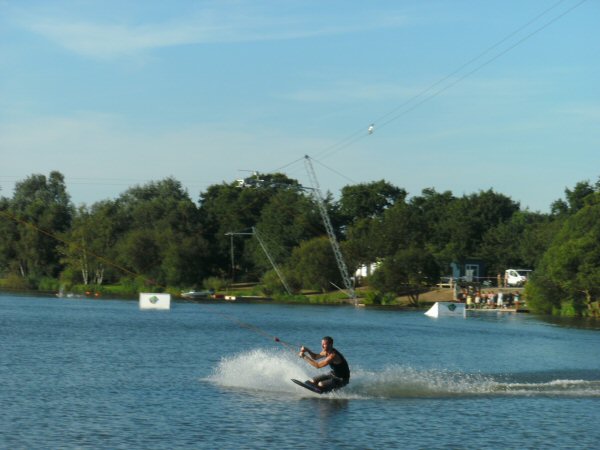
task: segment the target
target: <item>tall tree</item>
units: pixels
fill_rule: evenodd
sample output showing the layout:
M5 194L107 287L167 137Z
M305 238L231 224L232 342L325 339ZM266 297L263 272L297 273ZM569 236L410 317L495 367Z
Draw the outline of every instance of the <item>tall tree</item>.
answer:
M132 188L120 196L117 201L121 213L127 217L129 227L118 241L120 263L140 274L151 278L161 285L170 284L201 284L202 279L207 275L208 246L204 240L199 211L179 181L169 178L163 180ZM179 250L185 244L187 248ZM187 270L179 271L182 267Z
M363 265L367 266L379 260L383 255L380 253L381 247L380 243L374 240L377 235L373 229L376 225L376 220L368 218L363 218L353 223L347 230L346 240L342 244L343 252L347 259L346 262L350 270L355 270Z
M10 200L2 196L0 199L0 274L5 274L13 268L16 256L15 251L16 251L14 243L18 240L18 223L12 218L14 217L10 209Z
M592 304L600 301L600 192L586 199L586 205L566 220L539 264L534 275L526 287L529 305L537 311L544 312L559 312L563 314L571 314L586 315L590 313Z
M502 222L486 231L482 240L479 255L485 259L490 273L500 273L509 267L533 268L548 247L547 233L549 221L548 215L526 211L517 211L509 220Z
M384 180L379 181L346 186L342 188L339 203L339 213L344 219L346 223L353 223L361 219L370 218L374 218L382 215L384 211L399 201L404 201L407 195L405 190L392 185Z
M448 241L443 250L445 257L460 261L473 256L480 256L483 237L488 230L510 219L514 213L519 210L519 204L503 194L496 193L492 189L472 194L463 196L450 204L442 221L438 225L448 237Z
M322 236L303 242L294 250L291 258L288 264L288 273L292 274L294 279L292 284L301 286L307 289L318 289L324 292L332 289L332 283L341 287L341 277L337 265L329 240L326 236Z
M82 282L86 285L91 284L101 284L103 277L103 273L100 277L100 283L92 283L92 279L95 267L100 263L91 247L94 239L94 235L92 227L95 223L91 218L89 212L85 206L80 206L75 214L71 228L66 236L65 242L62 247L64 269L61 278L71 284Z
M303 191L296 189L279 189L270 199L263 209L257 223L256 228L268 245L270 254L278 264L285 264L291 255L293 249L299 246L301 242L322 235L324 231L324 227L314 202ZM245 261L258 269L259 275L272 268L265 256L261 247L256 239L246 240L245 253Z
M438 192L433 188L424 188L420 195L412 197L409 204L416 210L421 218L420 226L422 226L422 232L426 238L427 246L440 262L448 265L451 261L451 257L444 258L443 252L451 237L451 231L447 224L449 209L452 204L457 200L451 191Z
M439 278L440 269L433 255L421 247L410 246L407 248L401 248L397 250L395 254L384 259L380 267L376 270L371 278L371 283L373 287L382 292L408 296L413 306L419 306L419 294L429 286L433 285Z
M14 252L19 272L24 276L57 276L61 268L57 237L70 228L73 213L73 209L66 188L63 175L53 170L47 179L44 175L33 175L21 182L16 183L15 190L10 206L10 212L19 222L18 232L14 244Z
M386 211L381 218L375 220L372 229L371 239L374 244L380 257L390 256L395 254L400 249L406 249L410 247L424 247L426 238L424 233L423 218L419 211L402 201L397 203Z
M591 198L590 196L596 192L600 192L600 178L593 187L589 181L583 181L576 183L573 189L565 188L565 199L559 199L552 203L551 208L553 215L558 216L564 216L574 214L584 206L586 202L586 199Z
M233 247L234 254L243 256L246 239L231 239L228 233L235 232L250 232L252 227L257 225L261 219L262 211L279 192L288 190L296 191L300 188L297 181L277 173L275 174L256 174L251 178L252 182L244 183L233 182L210 186L206 192L201 193L199 202L200 206L199 210L204 232L210 246L211 260L211 272L224 276L230 272L230 255ZM253 258L247 254L243 257L246 264L252 264ZM249 272L254 273L254 267L246 267Z
M455 199L451 192L437 193L433 188L422 190L422 195L414 197L407 203L402 199L398 198L394 204L388 208L378 217L361 219L353 223L349 228L347 234L348 240L344 243L344 247L357 268L360 264L369 264L387 257L393 256L398 250L413 247L420 247L424 251L434 254L439 254L448 241L448 234L444 228L439 225L445 218L448 207Z

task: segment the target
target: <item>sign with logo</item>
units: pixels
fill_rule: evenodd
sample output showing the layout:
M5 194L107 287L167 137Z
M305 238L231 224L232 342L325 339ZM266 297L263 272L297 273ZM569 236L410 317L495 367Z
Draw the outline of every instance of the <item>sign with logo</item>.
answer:
M153 309L166 310L170 309L170 304L171 298L170 294L158 293L140 293L139 298L139 305L140 309Z
M463 303L449 302L437 302L424 314L430 317L436 317L453 316L464 317L466 313L465 305Z

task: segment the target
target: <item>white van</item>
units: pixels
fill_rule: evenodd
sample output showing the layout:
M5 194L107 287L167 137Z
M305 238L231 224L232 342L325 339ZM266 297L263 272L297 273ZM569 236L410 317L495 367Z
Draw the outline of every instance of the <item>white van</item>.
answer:
M505 286L510 287L523 286L526 282L532 271L528 269L506 269L504 277L504 282Z

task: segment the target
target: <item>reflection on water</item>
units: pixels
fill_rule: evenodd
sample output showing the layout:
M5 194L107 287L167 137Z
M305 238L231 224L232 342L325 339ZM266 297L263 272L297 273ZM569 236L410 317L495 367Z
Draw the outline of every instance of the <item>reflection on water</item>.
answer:
M315 411L314 424L310 424L313 426L318 426L320 434L323 438L327 438L337 433L337 422L344 417L349 405L349 400L338 398L320 398L318 399L312 399L316 405Z

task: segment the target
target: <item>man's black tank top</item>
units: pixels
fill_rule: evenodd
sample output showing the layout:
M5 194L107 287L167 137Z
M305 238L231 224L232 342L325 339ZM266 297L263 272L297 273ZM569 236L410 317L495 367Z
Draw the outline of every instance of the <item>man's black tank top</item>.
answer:
M348 363L344 357L339 351L332 347L332 352L336 353L341 359L341 362L335 365L332 361L329 365L332 370L333 374L337 377L346 380L350 380L350 371Z

